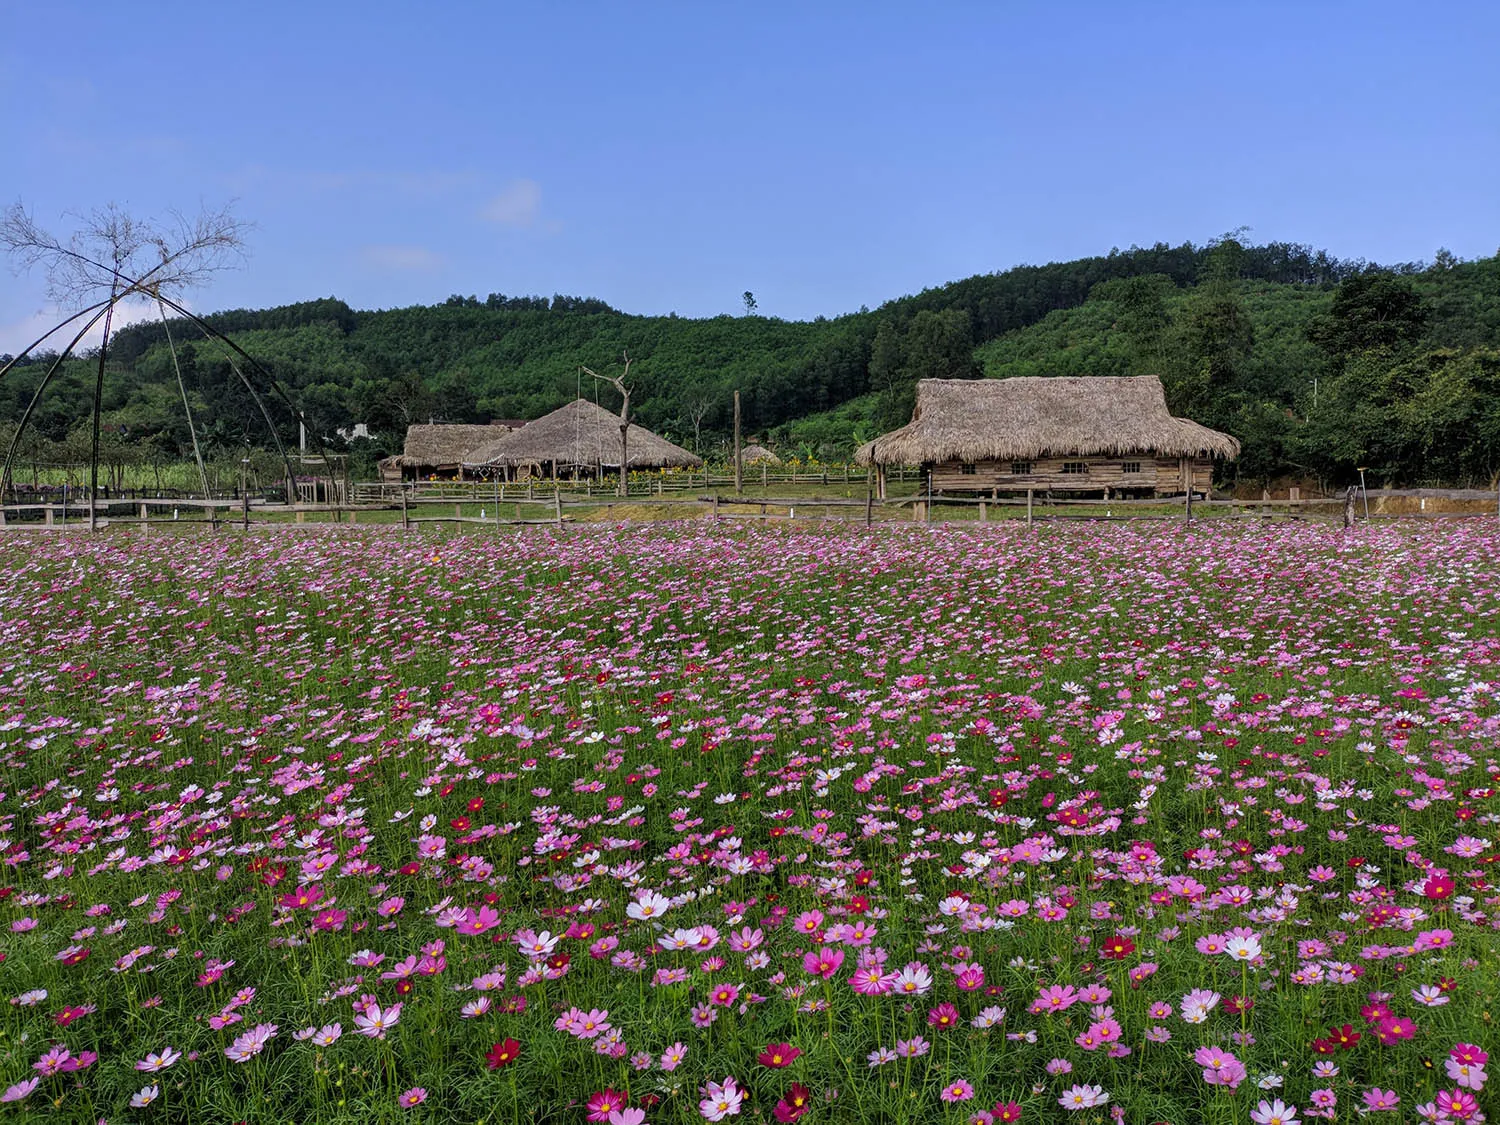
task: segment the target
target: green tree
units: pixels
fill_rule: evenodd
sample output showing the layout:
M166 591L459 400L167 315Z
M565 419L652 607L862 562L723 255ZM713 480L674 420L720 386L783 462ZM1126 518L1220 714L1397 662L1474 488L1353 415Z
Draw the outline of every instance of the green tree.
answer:
M1254 345L1254 327L1239 291L1239 269L1244 256L1244 248L1235 237L1227 236L1212 247L1205 268L1205 279L1188 301L1179 328L1181 340L1189 363L1203 372L1210 390L1223 391L1232 388L1238 381L1244 362L1250 355Z
M1309 339L1325 353L1335 367L1340 366L1351 356L1370 349L1401 350L1419 340L1428 325L1429 314L1411 279L1387 273L1366 273L1345 280L1335 293L1329 313L1314 319L1307 329Z

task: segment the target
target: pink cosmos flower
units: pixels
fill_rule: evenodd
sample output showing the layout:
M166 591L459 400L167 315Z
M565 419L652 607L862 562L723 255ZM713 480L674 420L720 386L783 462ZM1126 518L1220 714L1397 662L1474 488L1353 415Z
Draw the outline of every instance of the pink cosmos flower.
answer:
M261 1024L245 1032L236 1038L224 1053L232 1062L243 1063L258 1055L279 1030L275 1024Z
M146 1072L157 1072L169 1068L182 1057L182 1053L168 1046L160 1053L147 1053L146 1057L134 1064L134 1070Z
M804 971L811 975L818 976L830 980L837 972L844 960L844 952L840 949L826 947L818 951L807 952L804 956L803 965Z
M372 1038L385 1039L385 1032L398 1024L403 1003L397 1002L382 1010L379 1005L371 1004L355 1015L355 1025L358 1033Z
M1061 986L1053 985L1042 989L1037 999L1029 1009L1032 1013L1057 1012L1069 1008L1077 999L1076 990L1071 986Z
M1067 1110L1074 1111L1092 1108L1102 1105L1108 1101L1109 1095L1098 1085L1075 1084L1063 1093L1057 1103Z
M1288 1106L1279 1098L1273 1102L1260 1101L1256 1109L1251 1111L1250 1118L1258 1125L1298 1125L1297 1110L1296 1105Z
M1386 1017L1375 1023L1372 1032L1381 1043L1388 1044L1412 1038L1415 1033L1415 1025L1411 1020L1404 1017Z
M727 1077L723 1083L708 1082L703 1089L704 1096L699 1103L701 1115L710 1122L718 1122L729 1116L740 1114L744 1093L738 1088L734 1077Z
M611 1113L619 1111L627 1106L629 1099L627 1094L618 1092L609 1087L593 1094L586 1103L587 1114L586 1119L590 1122L600 1123L608 1121Z
M1383 1091L1378 1087L1374 1087L1363 1093L1364 1112L1370 1112L1394 1109L1401 1100L1394 1090Z
M1451 1091L1439 1091L1434 1100L1438 1110L1447 1116L1459 1121L1467 1121L1473 1119L1479 1110L1477 1099L1467 1091L1456 1089Z
M428 1093L424 1087L413 1087L399 1095L397 1102L401 1107L409 1109L421 1104L426 1100Z
M971 1084L963 1079L957 1079L946 1084L940 1093L941 1100L949 1104L966 1101L972 1099L974 1095L974 1090Z
M40 1078L34 1077L8 1087L0 1097L0 1103L10 1103L23 1100L35 1090L40 1082Z
M931 1009L928 1014L927 1021L930 1026L945 1030L956 1028L962 1023L961 1018L956 1006L949 1002L944 1002Z

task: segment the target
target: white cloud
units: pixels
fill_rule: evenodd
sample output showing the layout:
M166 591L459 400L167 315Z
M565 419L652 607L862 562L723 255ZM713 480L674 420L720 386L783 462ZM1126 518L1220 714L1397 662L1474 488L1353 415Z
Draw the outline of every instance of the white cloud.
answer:
M425 247L414 245L371 245L363 248L360 255L364 264L373 269L404 272L436 270L445 264L443 256Z
M45 306L20 319L0 324L0 353L17 354L66 318L71 313ZM127 300L116 305L112 320L112 332L136 323L158 320L160 315L154 302ZM55 332L39 346L38 351L61 351L90 318L90 314ZM103 337L103 322L102 318L76 345L75 352L98 347ZM192 306L179 300L186 308Z
M535 226L538 218L541 199L541 188L537 182L527 179L519 179L514 181L499 194L493 197L481 210L481 215L485 220L499 225L523 229Z

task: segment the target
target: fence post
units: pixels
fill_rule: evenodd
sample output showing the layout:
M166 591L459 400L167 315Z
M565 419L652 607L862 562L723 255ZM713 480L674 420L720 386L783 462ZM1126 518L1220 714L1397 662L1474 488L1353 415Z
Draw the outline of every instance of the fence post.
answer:
M873 491L867 487L867 494L865 508L865 525L868 529L872 524L873 498Z
M1352 485L1346 492L1343 516L1343 526L1346 530L1354 527L1355 517L1355 492Z
M242 512L243 530L248 531L249 525L249 518L250 504L248 492L242 493Z
M712 519L714 523L719 522L719 501L716 494L711 497L712 507Z
M560 489L554 488L554 524L558 527L562 527L562 512L560 498Z
M983 523L987 522L987 509L985 501L981 500L978 505L979 509L979 522Z
M403 531L410 529L410 523L407 491L403 483L400 491L402 522Z
M1033 489L1028 488L1026 492L1026 526L1031 527L1033 523Z

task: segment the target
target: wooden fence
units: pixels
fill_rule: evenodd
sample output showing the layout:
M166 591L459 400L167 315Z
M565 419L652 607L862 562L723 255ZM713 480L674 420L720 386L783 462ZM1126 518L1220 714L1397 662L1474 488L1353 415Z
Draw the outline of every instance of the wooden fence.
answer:
M430 524L462 524L494 527L562 524L628 507L628 518L648 518L655 507L671 518L681 518L684 507L711 521L814 520L870 525L898 521L929 523L1090 520L1297 519L1325 521L1500 517L1495 493L1470 490L1418 490L1407 493L1370 493L1376 508L1371 512L1362 494L1293 500L1161 499L1110 500L1045 497L1030 493L994 498L912 495L879 499L868 489L864 498L832 495L767 496L669 489L621 498L605 493L591 495L577 487L493 483L476 488L474 481L383 486L378 493L356 485L353 504L283 503L242 496L237 499L103 498L93 504L94 526L170 524L218 529L301 524L311 516L318 522L355 523L373 521L410 528ZM72 499L66 503L40 500L0 506L0 529L86 529L90 523L89 501ZM1393 495L1418 502L1399 512L1381 512L1382 503ZM1470 511L1443 511L1439 500L1465 503Z

